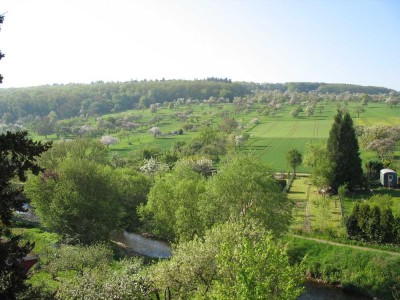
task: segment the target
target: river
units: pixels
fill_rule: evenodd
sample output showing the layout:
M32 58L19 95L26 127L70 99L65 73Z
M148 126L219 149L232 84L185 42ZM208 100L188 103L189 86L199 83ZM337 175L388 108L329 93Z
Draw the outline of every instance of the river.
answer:
M140 255L156 258L167 258L171 256L171 248L168 243L156 240L133 233L125 232L117 232L112 235L112 240L119 242L127 246ZM322 284L311 282L306 282L305 284L306 292L297 299L300 300L364 300L371 299L364 296L346 293L342 289Z

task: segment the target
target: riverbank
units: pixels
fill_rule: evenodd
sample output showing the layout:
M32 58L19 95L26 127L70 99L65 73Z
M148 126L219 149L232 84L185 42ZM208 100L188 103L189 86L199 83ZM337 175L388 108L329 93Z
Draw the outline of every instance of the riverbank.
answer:
M359 293L372 298L376 297L380 299L394 299L393 293L400 290L400 257L377 252L367 251L360 249L331 244L321 243L317 241L292 237L287 237L288 245L288 253L293 263L298 263L302 262L306 275L310 279L342 287L346 291Z

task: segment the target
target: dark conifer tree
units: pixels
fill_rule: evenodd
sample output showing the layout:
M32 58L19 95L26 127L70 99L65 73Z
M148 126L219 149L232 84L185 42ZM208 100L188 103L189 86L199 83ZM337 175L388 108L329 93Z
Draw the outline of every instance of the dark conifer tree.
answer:
M347 183L350 189L362 185L362 167L358 143L355 133L352 120L348 112L343 113L342 111L338 110L338 112L334 118L334 122L330 131L327 146L329 159L333 164L332 171L332 179L331 186L336 190L341 185Z
M32 249L33 245L29 243L21 245L21 236L15 236L8 239L3 239L2 236L11 222L11 218L14 210L23 210L23 205L22 188L16 187L11 181L17 177L21 181L26 181L25 172L29 170L37 174L41 170L35 161L35 157L39 155L50 147L50 143L44 144L27 139L27 132L20 132L14 133L8 132L0 135L0 299L16 299L16 295L20 292L26 290L27 286L24 281L26 279L26 275L23 264L23 259ZM4 16L0 14L0 26L3 22ZM0 59L4 56L0 51ZM0 83L3 77L0 74Z

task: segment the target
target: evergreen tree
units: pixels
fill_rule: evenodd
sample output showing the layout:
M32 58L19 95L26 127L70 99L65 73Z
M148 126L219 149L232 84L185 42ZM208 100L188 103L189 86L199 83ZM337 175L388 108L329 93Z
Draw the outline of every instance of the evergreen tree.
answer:
M12 180L18 178L21 182L26 180L25 172L29 170L37 174L42 169L35 163L35 157L39 155L51 146L48 144L43 144L27 139L27 132L20 132L14 133L8 132L0 135L0 299L15 299L17 293L24 291L27 287L24 281L26 277L25 271L22 262L24 257L30 252L33 247L30 243L23 245L20 244L21 236L15 236L8 239L2 238L3 233L10 224L12 215L14 210L23 210L23 206L22 187L16 187ZM0 14L0 27L3 22L4 16ZM4 56L0 51L0 59ZM0 84L3 78L0 74Z
M330 183L333 188L336 189L341 185L347 183L350 189L361 185L363 175L358 143L355 133L352 120L348 112L344 113L340 109L334 118L334 122L330 131L327 146L328 155L329 159L333 164L331 171L331 178Z
M394 243L395 241L395 230L394 226L395 224L395 219L392 212L391 208L387 208L382 211L380 220L381 224L380 225L383 237L383 241L381 242L388 243Z

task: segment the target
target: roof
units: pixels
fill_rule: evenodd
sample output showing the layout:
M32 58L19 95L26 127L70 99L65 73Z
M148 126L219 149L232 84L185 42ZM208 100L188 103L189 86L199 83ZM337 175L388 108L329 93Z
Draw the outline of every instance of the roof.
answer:
M394 170L390 169L383 169L379 172L382 174L391 173L396 173Z

